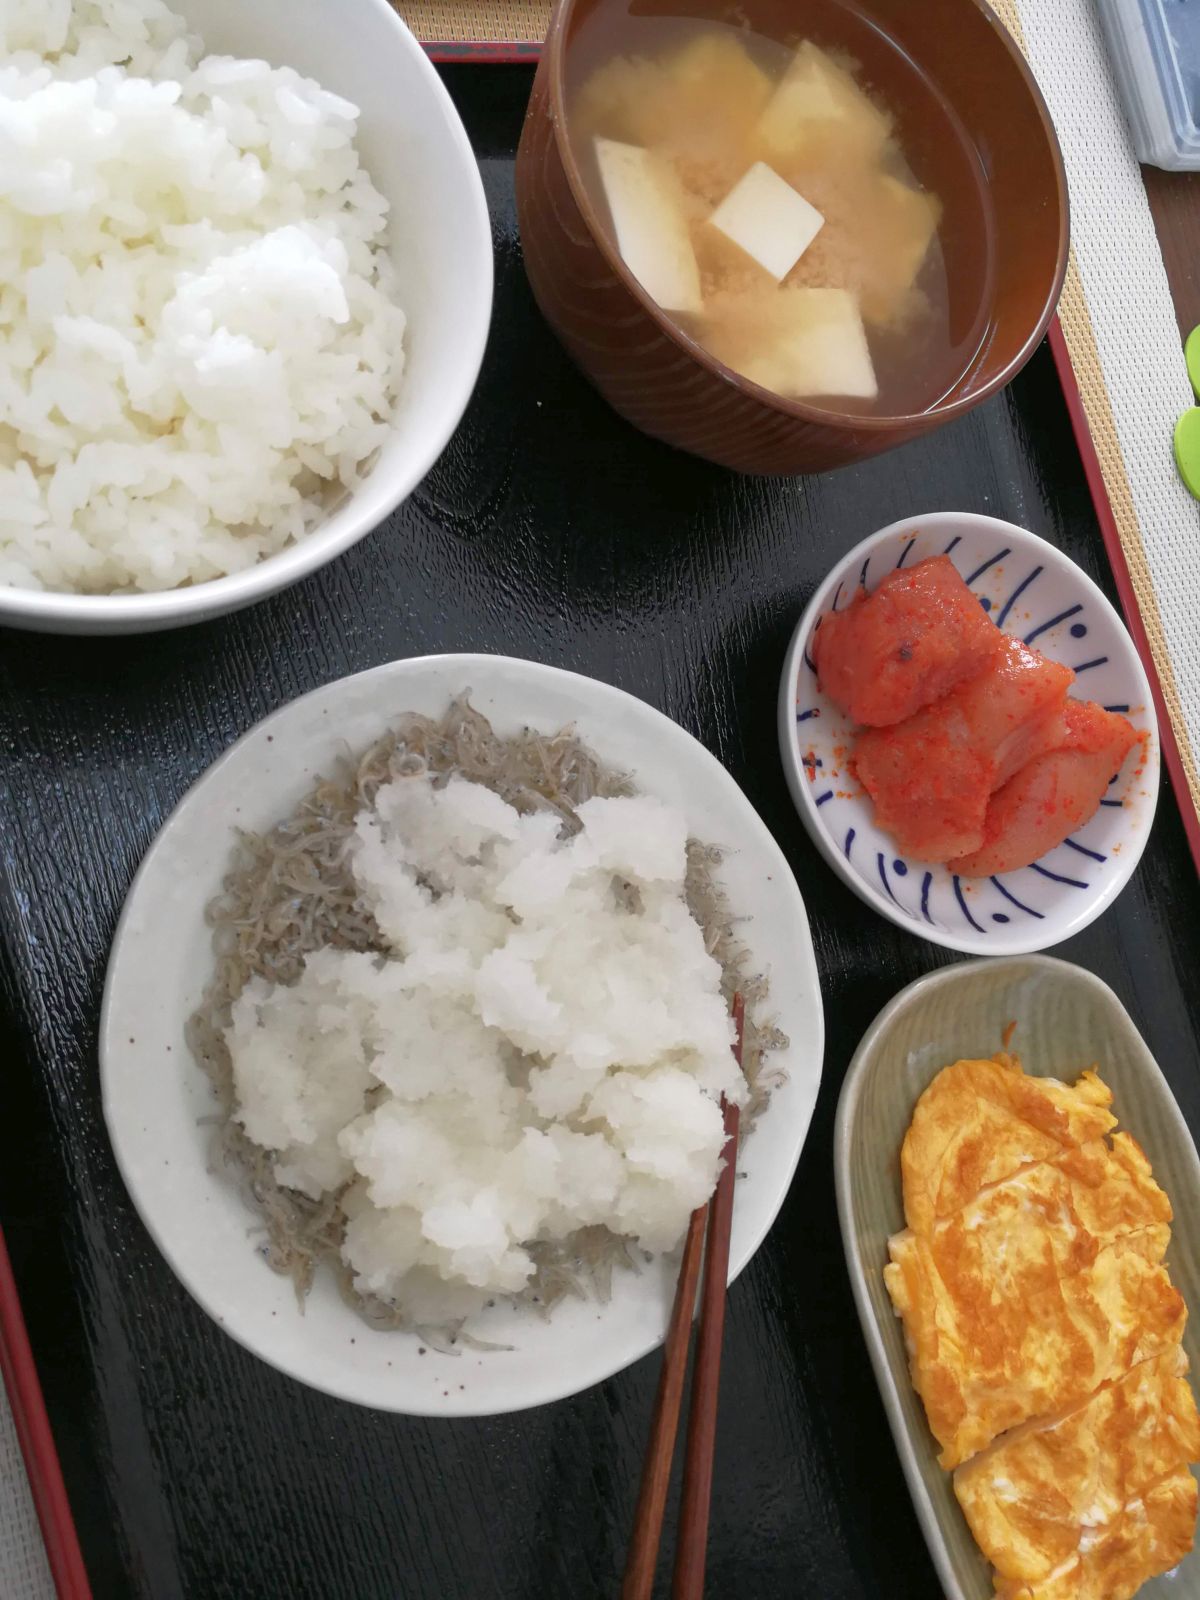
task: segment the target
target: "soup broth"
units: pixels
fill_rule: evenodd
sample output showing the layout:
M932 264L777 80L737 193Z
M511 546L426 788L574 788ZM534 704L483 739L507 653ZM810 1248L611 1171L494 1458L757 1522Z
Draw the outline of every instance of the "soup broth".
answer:
M567 126L573 150L594 207L631 272L684 332L731 369L781 395L840 413L914 414L930 409L951 390L962 392L987 337L990 318L990 211L984 174L964 130L929 82L853 5L834 0L805 4L801 30L774 38L749 26L740 7L647 11L644 0L597 0L578 24L567 57ZM767 4L762 12L795 20L798 8Z

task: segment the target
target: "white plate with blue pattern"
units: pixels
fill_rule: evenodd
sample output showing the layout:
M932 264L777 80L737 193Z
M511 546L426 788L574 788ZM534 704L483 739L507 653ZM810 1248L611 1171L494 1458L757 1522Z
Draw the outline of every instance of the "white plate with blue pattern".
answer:
M785 663L779 703L780 744L785 771L800 817L827 861L862 899L893 922L934 943L975 954L1023 954L1054 946L1089 924L1113 901L1135 869L1152 825L1159 784L1159 738L1149 684L1138 653L1118 614L1092 580L1057 548L1030 532L998 519L967 513L938 513L894 523L854 547L819 587L795 630ZM1125 714L1145 739L1127 760L1094 817L1058 847L1027 868L989 878L967 879L939 866L905 859L889 836L874 825L872 804L847 769L855 728L819 691L810 646L821 617L848 604L861 584L869 591L891 571L945 552L1001 629L1076 671L1072 694Z

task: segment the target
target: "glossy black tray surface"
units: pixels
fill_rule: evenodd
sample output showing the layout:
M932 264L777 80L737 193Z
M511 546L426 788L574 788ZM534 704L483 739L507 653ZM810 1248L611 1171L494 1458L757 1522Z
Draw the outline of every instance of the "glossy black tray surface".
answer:
M492 335L478 391L449 450L408 504L345 558L271 603L190 631L94 643L0 633L0 1209L95 1594L99 1600L605 1600L616 1595L658 1367L656 1356L575 1400L507 1418L449 1423L372 1414L307 1391L246 1354L206 1319L161 1261L123 1192L102 1124L96 1062L98 1012L107 952L125 890L157 827L191 782L242 730L299 693L393 658L448 649L515 653L591 674L645 697L694 732L728 765L790 855L812 919L829 1029L823 1090L798 1175L776 1228L729 1298L708 1590L717 1600L930 1600L938 1591L884 1420L851 1300L835 1213L830 1137L839 1085L865 1024L904 983L953 957L880 920L839 884L808 842L786 792L775 743L775 693L785 646L800 609L840 551L876 527L906 514L954 508L1004 516L1053 539L1114 595L1051 357L1041 349L1012 390L938 435L861 467L806 481L742 480L642 439L616 418L573 370L538 316L524 278L514 216L511 164L531 77L525 67L444 69L478 152L493 216L498 283ZM1200 893L1174 800L1167 788L1141 869L1114 909L1058 953L1099 973L1124 1001L1199 1130Z

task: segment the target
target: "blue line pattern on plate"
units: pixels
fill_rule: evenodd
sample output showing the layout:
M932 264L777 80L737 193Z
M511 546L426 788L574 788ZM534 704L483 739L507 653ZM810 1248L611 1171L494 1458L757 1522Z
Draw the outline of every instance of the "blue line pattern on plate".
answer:
M968 907L962 890L959 876L955 873L952 878L954 893L966 919L975 930L981 933L988 931L974 919Z
M1011 554L1011 547L1005 547L983 563L969 576L964 580L969 587L974 584L982 575L999 562Z
M1033 569L1017 586L1010 595L995 620L998 627L1002 628L1015 602L1028 587L1040 576L1044 569L1039 565Z
M816 674L815 661L811 653L811 648L824 617L818 617L809 640L805 644L802 654L804 663L812 673Z
M1044 914L1032 907L1025 904L1016 897L994 874L990 880L995 887L1005 899L1022 911L1038 920L1044 920Z
M900 904L889 883L886 870L883 852L877 852L877 866L880 879L886 892L894 904Z
M888 842L868 833L868 852L857 860L857 872L880 888L891 904L917 925L967 928L982 936L1026 919L1043 922L1052 912L1037 905L1040 897L1030 871L1049 883L1084 892L1096 885L1090 862L1098 869L1110 862L1107 853L1073 838L1062 841L1078 860L1079 877L1035 861L1018 881L1023 886L1014 893L1010 874L994 875L987 880L999 901L985 890L972 905L967 886L958 874L918 866L912 869L920 879L919 891L908 904L901 900L899 882L910 870L908 862L877 846ZM1092 630L1086 601L1064 605L1053 613L1035 597L1055 587L1048 579L1038 588L1048 569L1040 563L1019 575L1014 569L1006 595L981 594L975 589L982 578L989 589L995 584L995 569L1014 554L1007 545L980 562L964 579L999 629L1012 624L1011 636L1031 646L1057 628L1055 655L1072 640L1084 640ZM839 582L826 616L840 609L852 583L856 594L867 587L874 551L860 566L855 579L848 575ZM860 829L835 821L830 826L836 840L840 835L843 857L849 862ZM909 535L893 558L895 571L916 559L920 534ZM935 881L947 876L953 889L953 904L946 898L936 911L932 906ZM801 761L810 780L829 763L812 749ZM1100 655L1073 668L1076 675L1110 664L1110 656ZM803 663L816 675L813 645L819 620L802 653ZM825 715L820 703L796 710L798 723ZM815 805L822 808L840 795L832 786L815 797ZM1100 805L1117 811L1127 803L1113 796L1112 786ZM1129 703L1112 703L1103 708L1110 713L1129 715ZM948 541L944 553L949 557L962 542L960 535ZM833 805L823 817L841 818L841 805ZM1015 618L1022 599L1025 634ZM871 876L870 855L875 856L875 873Z
M1068 837L1062 842L1067 846L1080 853L1103 865L1107 863L1107 857L1103 854L1081 844Z
M1028 645L1047 631L1082 611L1083 607L1081 603L1077 603L1037 626L1031 632L1024 636L1023 642Z
M1088 889L1089 885L1085 882L1056 873L1042 866L1037 861L1031 864L1031 870L1053 881L1082 890Z

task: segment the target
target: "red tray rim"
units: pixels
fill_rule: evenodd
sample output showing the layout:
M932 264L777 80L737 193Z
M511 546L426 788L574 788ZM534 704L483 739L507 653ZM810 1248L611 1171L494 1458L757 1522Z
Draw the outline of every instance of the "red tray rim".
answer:
M422 41L423 48L435 63L467 62L473 64L526 64L539 61L542 51L542 41Z
M52 1577L60 1600L93 1600L91 1591L25 1325L4 1236L0 1230L0 1370L8 1396Z

